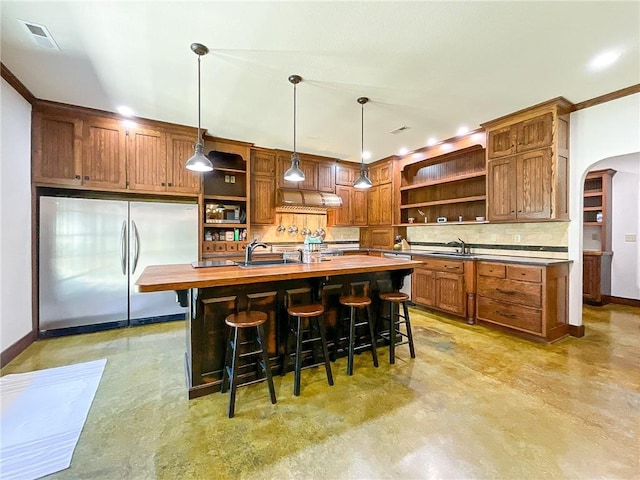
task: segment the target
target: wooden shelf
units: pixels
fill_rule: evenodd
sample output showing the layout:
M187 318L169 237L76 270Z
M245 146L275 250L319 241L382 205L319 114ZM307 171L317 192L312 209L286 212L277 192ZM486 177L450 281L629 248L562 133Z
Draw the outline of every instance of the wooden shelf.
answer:
M247 224L243 223L205 223L207 222L203 223L204 228L218 228L222 229L239 228L247 228Z
M246 202L248 197L244 196L235 196L213 195L205 195L204 198L206 200L210 200L208 199L227 201Z
M600 227L603 226L603 222L583 222L583 225L586 226L596 226Z
M602 205L598 206L595 206L583 207L583 211L600 211L604 208L603 207Z
M602 196L604 192L600 191L590 191L592 192L585 191L583 196L586 197L591 197Z
M463 197L452 199L440 200L410 204L400 206L400 210L405 209L416 208L449 204L463 203L485 201L486 199L486 195L479 195L477 196Z
M213 170L214 171L230 172L233 173L246 174L246 170L237 169L220 167L214 167Z
M479 177L482 177L486 175L486 170L481 170L483 171L474 172L462 175L424 182L419 183L411 185L404 186L400 188L401 191L410 190L426 187L466 180Z

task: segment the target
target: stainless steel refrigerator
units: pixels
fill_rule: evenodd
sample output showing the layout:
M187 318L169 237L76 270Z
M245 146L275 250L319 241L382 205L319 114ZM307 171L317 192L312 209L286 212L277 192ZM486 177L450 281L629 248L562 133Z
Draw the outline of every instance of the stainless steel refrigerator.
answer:
M135 281L147 265L158 264L189 263L198 260L198 207L196 203L164 203L42 196L40 200L39 231L39 326L42 337L99 330L129 325L184 318L185 309L176 303L175 292L135 293Z

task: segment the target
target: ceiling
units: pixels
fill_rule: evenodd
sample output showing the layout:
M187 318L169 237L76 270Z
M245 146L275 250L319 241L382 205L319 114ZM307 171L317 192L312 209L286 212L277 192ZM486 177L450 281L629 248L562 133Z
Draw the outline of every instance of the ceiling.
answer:
M443 140L455 136L462 125L472 130L484 122L561 95L575 104L640 82L640 2L556 2L430 2L331 2L60 1L1 1L1 62L38 98L110 111L127 104L141 117L197 127L197 56L189 49L192 42L204 43L211 52L202 58L202 125L211 135L255 143L261 147L293 149L293 85L286 80L291 73L304 77L297 89L297 150L354 161L360 161L361 113L358 96L371 98L364 108L364 144L373 161L397 153L404 147L410 151L425 146L429 139ZM61 49L53 50L38 46L18 19L46 26ZM613 48L622 53L617 63L608 69L595 71L588 64L595 55ZM402 126L411 127L400 134L389 133Z

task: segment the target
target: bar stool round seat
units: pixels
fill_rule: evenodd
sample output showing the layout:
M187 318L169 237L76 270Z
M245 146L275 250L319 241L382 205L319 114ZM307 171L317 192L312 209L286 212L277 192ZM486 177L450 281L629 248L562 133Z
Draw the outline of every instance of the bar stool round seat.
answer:
M316 361L314 349L312 349L314 363L307 366L314 367L324 364L328 383L331 387L334 383L329 358L327 343L324 330L322 323L322 318L325 311L323 304L304 304L288 306L287 311L290 317L295 317L296 320L291 331L294 334L296 347L294 355L295 356L294 369L294 386L293 390L294 396L300 396L301 373L302 369L303 355L308 355L309 351L303 351L304 345L311 345L320 340L323 357L323 362ZM285 355L281 374L284 375L289 357L288 344L288 339L285 343ZM303 318L309 319L308 328L304 329ZM317 330L317 336L313 336L313 328L312 323L314 322Z
M248 312L241 312L229 315L225 318L225 322L228 326L238 328L243 328L256 327L263 324L267 322L267 317L266 313L258 311L252 311Z
M385 332L379 333L382 337L389 341L390 346L389 357L389 363L395 364L395 350L398 345L409 344L410 354L411 358L415 358L415 351L411 326L407 305L407 303L410 299L409 295L402 292L395 291L391 292L380 293L379 297L382 302L388 302L389 306L389 316L380 315L380 318L389 322L389 327L388 338ZM401 331L400 325L404 323L406 332ZM402 306L402 314L398 311ZM383 305L380 310L383 311Z
M221 392L225 393L229 388L228 418L233 418L235 411L235 401L238 384L238 374L240 359L251 357L258 357L257 364L261 366L268 384L271 403L276 404L276 397L268 354L266 347L266 340L264 332L264 325L267 321L268 317L266 313L259 311L245 311L228 315L224 321L230 328L222 380ZM241 342L241 332L248 328L256 328L258 349L242 353L240 351L241 347L255 342Z
M339 296L339 303L343 306L349 308L349 323L348 346L347 375L353 375L354 365L354 354L356 349L360 350L370 348L372 353L374 367L378 367L378 361L376 348L374 326L370 308L372 301L368 296L347 295ZM370 343L356 347L356 326L367 325L369 326ZM357 323L357 309L363 309L366 316L366 321ZM336 338L336 351L340 337Z

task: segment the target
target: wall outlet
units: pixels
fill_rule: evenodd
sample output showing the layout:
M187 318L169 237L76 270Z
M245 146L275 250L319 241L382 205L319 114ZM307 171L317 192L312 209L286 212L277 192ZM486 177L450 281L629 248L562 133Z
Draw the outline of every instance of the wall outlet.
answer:
M224 178L225 183L230 183L230 177L229 175L225 175L225 180Z
M625 242L634 243L637 241L637 235L635 234L625 234L624 239Z
M516 243L520 243L521 239L521 236L519 234L515 234L513 237L514 242Z
M230 183L235 184L235 175L231 175L230 178Z

